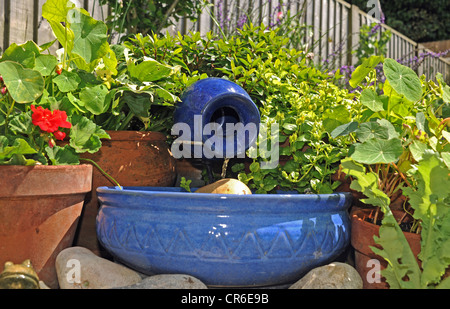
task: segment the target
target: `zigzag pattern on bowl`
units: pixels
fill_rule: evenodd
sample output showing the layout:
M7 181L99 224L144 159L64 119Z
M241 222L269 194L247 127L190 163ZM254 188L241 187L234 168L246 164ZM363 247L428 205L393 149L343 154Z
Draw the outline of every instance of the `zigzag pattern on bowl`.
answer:
M244 260L304 258L308 256L316 260L335 252L337 248L345 248L349 241L349 232L345 228L339 215L330 215L333 217L326 219L326 223L321 220L321 224L326 226L318 232L314 227L316 223L312 219L300 220L259 228L253 231L243 231L238 235L228 236L226 229L212 226L208 234L202 235L202 241L191 241L191 239L198 239L198 232L194 232L195 227L184 226L175 230L170 230L161 223L158 227L158 223L144 225L134 222L121 222L112 218L106 221L106 216L102 216L98 222L98 232L100 241L115 251L136 252L144 252L149 255L166 256L175 256L200 259L231 260L235 259Z

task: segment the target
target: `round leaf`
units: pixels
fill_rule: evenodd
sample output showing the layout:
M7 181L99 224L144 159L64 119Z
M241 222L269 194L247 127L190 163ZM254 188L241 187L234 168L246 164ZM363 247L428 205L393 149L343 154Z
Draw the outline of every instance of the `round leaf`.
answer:
M32 102L42 95L44 88L44 80L41 74L37 71L30 69L23 68L20 64L9 61L0 62L0 73L11 96L17 103L27 103Z
M38 71L44 76L48 76L52 74L58 62L56 57L52 55L41 55L37 57L35 61L35 65L34 69Z
M83 89L80 93L80 98L84 103L84 107L91 112L96 115L98 115L104 112L108 109L110 102L107 98L108 91L107 87L103 85L99 85L92 87L87 87Z
M362 142L363 142L369 139L374 138L388 139L389 135L388 128L380 125L378 122L367 122L362 124L361 124L360 128L356 131L356 135L358 139Z
M408 99L412 101L418 101L422 96L422 89L420 80L415 72L410 68L400 64L393 59L388 58L384 60L383 70L385 75L391 86L398 94L403 95Z
M60 91L64 92L68 92L76 90L81 80L77 73L71 72L70 72L63 70L60 75L54 78L52 82L56 83Z
M378 96L372 89L368 88L364 90L363 90L361 94L361 103L367 107L374 112L384 111L384 102L382 102L388 98L387 96Z
M373 138L368 140L361 144L356 144L354 148L354 152L352 153L351 158L358 162L366 164L387 163L391 163L397 161L399 157L403 152L403 148L399 139L392 139L388 140Z
M74 9L69 12L71 27L74 34L73 48L72 52L77 54L83 58L88 64L103 57L109 50L109 45L107 41L107 32L108 30L106 24L82 13L78 10Z

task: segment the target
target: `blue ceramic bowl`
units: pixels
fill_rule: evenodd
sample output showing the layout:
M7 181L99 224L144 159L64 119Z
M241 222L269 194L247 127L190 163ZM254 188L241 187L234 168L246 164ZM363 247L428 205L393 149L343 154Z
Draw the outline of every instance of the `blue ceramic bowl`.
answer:
M99 241L116 259L132 268L149 275L156 274L181 273L195 276L210 286L268 286L292 283L312 268L331 262L349 246L350 226L348 211L351 201L351 194L339 193L325 195L281 194L230 195L184 192L182 188L168 187L126 187L122 190L112 187L100 187L96 191L101 204L97 219L97 233Z

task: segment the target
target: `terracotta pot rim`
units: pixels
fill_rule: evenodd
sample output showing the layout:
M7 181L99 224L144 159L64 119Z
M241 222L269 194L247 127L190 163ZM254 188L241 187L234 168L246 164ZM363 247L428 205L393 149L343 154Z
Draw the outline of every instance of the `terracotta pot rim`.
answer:
M92 180L93 166L89 164L80 164L78 165L35 165L31 166L13 165L4 165L0 166L0 178L8 179L0 189L0 197L23 197L55 195L78 194L85 194L91 190L92 186Z
M88 164L84 164L62 165L47 165L37 164L35 165L0 165L0 169L21 169L28 170L26 169L35 170L58 170L77 169L83 168L86 169L92 169L92 165Z
M359 209L352 210L351 217L360 222L361 222L361 224L369 226L373 226L378 231L380 227L381 226L367 221L362 218L359 214L364 213L370 212L370 209L358 208ZM416 238L420 239L420 234L403 231L404 235L405 233L407 237Z
M107 133L111 136L111 140L119 141L122 140L127 141L131 140L154 141L166 141L166 137L163 133L156 131L137 131L117 130L119 131L111 130L106 130ZM105 141L107 140L106 138Z

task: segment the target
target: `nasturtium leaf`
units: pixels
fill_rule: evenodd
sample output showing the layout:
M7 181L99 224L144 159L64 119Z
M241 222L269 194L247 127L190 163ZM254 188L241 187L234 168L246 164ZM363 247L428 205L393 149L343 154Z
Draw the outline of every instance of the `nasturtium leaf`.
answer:
M350 84L353 88L357 87L359 83L363 81L366 76L379 64L383 57L379 56L371 56L363 61L363 63L355 69L351 76L351 78L349 82Z
M398 94L403 95L409 100L414 101L418 101L422 96L422 88L420 80L415 72L410 68L400 64L393 59L388 58L384 60L383 70L385 75L391 86Z
M16 62L22 65L23 67L32 69L35 65L35 61L36 55L34 51L29 49L27 49L20 45L15 44L17 43L12 43L4 52L1 58L2 61L10 60L11 61Z
M107 32L108 30L106 24L82 13L77 9L72 9L69 13L70 26L74 34L74 38L72 52L82 57L88 64L103 57L110 50L107 40Z
M56 21L48 20L48 22L50 25L54 34L61 45L65 48L66 48L68 53L72 52L73 46L74 34L72 30L70 28L64 27L61 23Z
M68 12L75 7L75 4L68 0L47 0L42 7L42 16L49 21L53 21L58 23L62 22L66 22Z
M51 75L54 71L56 66L58 63L58 61L56 57L52 55L47 55L43 54L45 55L40 55L36 57L34 69L39 72L40 72L42 76L47 76Z
M388 137L387 139L397 138L399 137L399 133L395 130L395 128L389 120L383 118L377 120L377 123L386 128L387 128L388 133Z
M354 145L354 151L351 155L351 158L358 162L366 164L387 163L391 163L397 161L399 157L403 152L403 148L399 139L392 139L388 140L376 138L366 140L364 143Z
M165 77L169 76L172 71L171 67L164 65L155 60L149 58L137 65L133 63L129 63L128 68L129 72L131 76L143 82L150 82L158 80Z
M364 142L369 139L374 138L388 139L389 135L388 128L381 126L378 122L372 121L371 122L367 122L360 125L360 126L356 132L356 137L358 138L360 142Z
M79 158L76 152L68 145L63 146L65 147L55 146L51 148L51 147L47 146L45 149L46 152L50 161L51 161L52 165L76 165L80 163Z
M18 63L10 61L5 61L0 63L0 73L11 96L17 103L27 103L32 102L42 95L44 88L44 80L41 74L37 71L30 69L24 68Z
M109 92L106 86L102 84L91 87L87 87L82 89L79 96L81 101L83 101L85 108L89 111L96 115L103 113L109 108L110 102L112 100L106 100L108 92Z
M78 87L79 83L81 82L81 78L79 77L77 73L64 70L63 70L60 75L54 78L53 81L58 87L61 92L68 92L75 91Z
M362 104L367 107L374 112L384 111L384 102L388 100L388 97L383 95L382 96L378 96L372 89L368 88L364 90L363 90L361 94L361 99L360 99Z
M344 124L337 127L331 132L331 137L335 138L341 136L347 135L357 130L358 128L358 122L350 122L345 124Z

